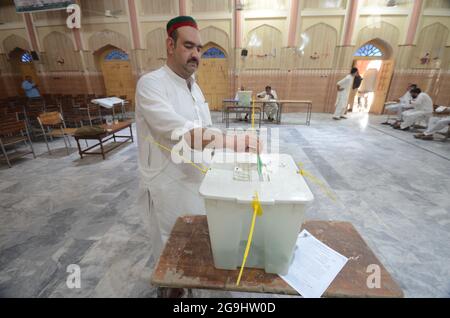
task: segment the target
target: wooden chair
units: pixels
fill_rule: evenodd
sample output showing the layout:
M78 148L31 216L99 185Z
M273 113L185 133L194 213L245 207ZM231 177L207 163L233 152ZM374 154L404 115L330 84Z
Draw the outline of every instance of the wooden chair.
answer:
M17 120L17 117L14 115L7 115L0 118L0 147L3 154L9 167L12 168L11 164L10 159L21 157L28 154L32 153L34 158L36 158L29 132L25 120ZM24 142L27 147L28 145L31 151L25 152L21 152L17 151L16 144ZM9 155L6 147L14 146L15 153Z
M133 110L131 109L132 107L132 100L127 99L127 95L122 95L118 97L122 99L125 101L123 105L123 109L126 116L126 111L129 110Z
M80 114L79 104L75 106L74 98L70 95L64 95L61 100L61 113L65 121L65 122L69 123L71 127L80 127L83 125L82 122L82 117Z
M45 101L41 98L34 98L28 100L25 108L26 112L26 115L28 123L33 127L38 127L37 118L40 113L45 112Z
M85 122L88 122L91 127L93 123L94 122L98 122L100 125L103 122L101 112L99 106L95 104L89 102L83 105L82 105L78 108L81 122L82 126Z
M63 138L68 155L69 153L69 147L71 147L70 141L69 137L73 135L76 129L74 128L67 128L61 113L57 112L46 112L48 113L43 113L38 116L38 120L40 124L48 150L49 154L51 154L47 136L50 136L52 140L54 136L55 137L63 137ZM67 142L65 141L67 136ZM47 129L47 133L46 131L45 127Z

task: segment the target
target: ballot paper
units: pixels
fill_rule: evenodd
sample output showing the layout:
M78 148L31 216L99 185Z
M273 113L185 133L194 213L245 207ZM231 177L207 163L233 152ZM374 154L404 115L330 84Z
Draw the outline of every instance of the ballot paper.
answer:
M281 278L285 281L305 298L320 298L347 262L348 258L340 254L327 246L313 236L308 231L304 230L298 236L294 258L287 275L281 275Z

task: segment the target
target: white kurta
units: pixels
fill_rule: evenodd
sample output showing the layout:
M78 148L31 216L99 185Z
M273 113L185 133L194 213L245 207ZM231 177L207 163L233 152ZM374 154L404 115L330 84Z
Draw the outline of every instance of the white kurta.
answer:
M426 135L432 135L437 132L441 132L440 131L444 132L444 129L449 129L450 121L450 116L448 116L443 118L441 117L434 117L430 118L427 130L423 133Z
M178 142L170 140L174 130L183 129L176 135L181 135L195 127L206 127L211 125L211 118L208 106L199 86L195 82L194 77L190 77L191 90L189 90L186 80L180 77L166 65L159 69L142 76L137 85L136 96L136 122L139 158L139 165L141 176L141 186L138 206L143 214L143 221L147 228L151 237L155 260L159 256L164 243L167 239L176 220L180 215L205 213L204 200L199 196L198 189L204 175L189 163L178 164L172 161L170 152L164 150L153 142L154 141L170 149Z
M410 104L412 97L409 91L408 91L399 99L399 103L393 104L386 107L386 110L396 112L399 120L400 119L402 118L402 112L407 108L412 107Z
M348 74L348 75L338 82L337 85L338 85L345 90L339 91L337 92L336 107L335 113L334 113L333 117L335 118L339 118L344 115L348 104L348 100L350 92L352 88L354 78L355 77L350 74Z
M278 110L278 104L274 102L270 102L272 103L264 103L264 108L265 112L269 117L274 118L274 117ZM261 92L257 94L257 97L266 100L271 101L276 100L278 99L277 94L275 90L271 90L271 94L272 94L274 98L272 100L271 96L266 93L266 91Z
M433 112L433 103L431 98L427 93L421 92L416 98L411 101L411 106L415 108L402 112L403 121L401 125L401 129L405 129L405 128L409 127L415 123L422 120L428 123L428 121L431 116Z

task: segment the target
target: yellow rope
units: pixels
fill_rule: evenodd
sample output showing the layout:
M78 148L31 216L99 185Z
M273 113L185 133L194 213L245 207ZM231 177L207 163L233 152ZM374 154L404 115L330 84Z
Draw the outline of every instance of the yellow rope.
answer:
M332 201L336 201L336 198L326 185L324 185L322 181L317 178L302 168L304 164L300 163L299 164L300 169L298 173L299 173L306 178L307 178L319 186L322 190Z
M240 271L237 279L236 286L239 286L240 282L243 272L247 259L251 244L253 235L256 218L256 216L261 216L263 211L261 206L259 200L257 192L255 192L255 196L252 203L253 208L253 212L252 221L246 246Z
M181 158L181 159L185 160L194 167L204 174L206 174L208 170L207 168L202 165L204 167L201 167L190 160L181 156L180 154L169 148L149 138L147 138L150 142L160 147L160 148L169 152L175 154Z

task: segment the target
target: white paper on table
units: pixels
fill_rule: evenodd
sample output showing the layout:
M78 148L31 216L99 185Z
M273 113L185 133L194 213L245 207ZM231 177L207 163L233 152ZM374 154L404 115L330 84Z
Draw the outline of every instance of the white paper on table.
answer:
M450 108L445 106L440 106L438 107L437 107L435 111L439 113L439 112L443 112L447 110L448 109Z
M110 97L108 98L94 99L90 102L97 104L106 108L111 108L116 104L123 104L124 102L124 100L116 97Z
M298 236L294 258L287 275L279 275L285 281L305 298L320 298L347 262L348 258L335 251L327 246L313 236L308 231L304 230Z

